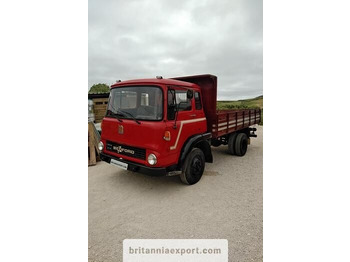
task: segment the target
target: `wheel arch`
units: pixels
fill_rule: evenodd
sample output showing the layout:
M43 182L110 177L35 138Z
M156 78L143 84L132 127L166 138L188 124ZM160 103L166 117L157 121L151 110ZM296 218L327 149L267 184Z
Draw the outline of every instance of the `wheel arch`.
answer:
M191 151L194 148L198 148L202 150L204 154L205 158L205 162L213 163L213 158L211 150L211 147L208 141L211 137L211 133L206 133L204 134L195 135L186 140L181 150L181 151L178 163L179 167L181 167L185 161L186 157Z

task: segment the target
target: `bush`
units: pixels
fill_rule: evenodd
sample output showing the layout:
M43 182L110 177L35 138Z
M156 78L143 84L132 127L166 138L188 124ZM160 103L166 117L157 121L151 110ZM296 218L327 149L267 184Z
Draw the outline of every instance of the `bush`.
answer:
M90 94L108 93L110 92L110 90L108 85L103 83L98 83L100 84L95 84L90 88L89 93Z

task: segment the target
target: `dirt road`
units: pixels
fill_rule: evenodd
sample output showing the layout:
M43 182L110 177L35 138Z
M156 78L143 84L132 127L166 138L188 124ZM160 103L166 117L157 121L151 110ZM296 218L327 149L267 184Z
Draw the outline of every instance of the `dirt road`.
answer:
M212 148L214 160L213 164L206 163L205 172L200 182L192 186L182 184L179 177L152 177L119 169L104 162L100 162L95 166L89 168L89 261L122 261L122 240L128 238L219 238L228 239L229 247L229 261L262 261L263 235L263 129L260 125L257 132L258 138L252 138L247 153L244 157L229 156L227 146Z

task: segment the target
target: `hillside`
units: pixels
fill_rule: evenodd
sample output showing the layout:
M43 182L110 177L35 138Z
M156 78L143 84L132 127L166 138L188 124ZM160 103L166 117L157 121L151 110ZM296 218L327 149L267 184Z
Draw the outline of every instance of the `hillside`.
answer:
M240 109L255 108L259 108L262 110L261 113L261 120L260 125L263 125L263 95L250 99L239 100L233 101L217 101L217 110L234 109Z
M217 108L218 110L229 109L235 109L254 108L263 108L263 97L262 95L255 98L249 99L240 100L232 101L217 101Z

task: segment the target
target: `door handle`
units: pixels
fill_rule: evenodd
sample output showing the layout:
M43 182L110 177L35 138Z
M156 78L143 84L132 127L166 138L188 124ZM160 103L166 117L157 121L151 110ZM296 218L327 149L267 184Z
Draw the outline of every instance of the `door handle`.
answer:
M196 117L196 114L191 114L190 117Z

